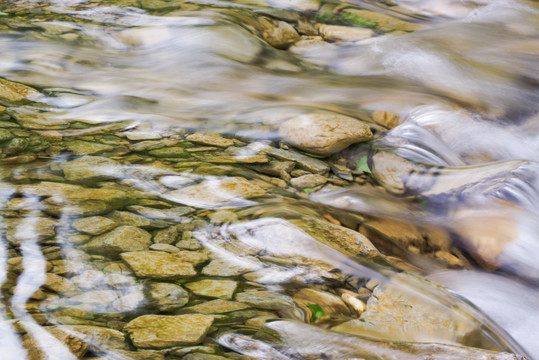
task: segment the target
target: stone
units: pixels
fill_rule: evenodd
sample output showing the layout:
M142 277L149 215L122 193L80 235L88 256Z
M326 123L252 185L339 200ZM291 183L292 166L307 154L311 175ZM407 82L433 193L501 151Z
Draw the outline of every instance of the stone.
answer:
M131 199L128 194L122 191L113 189L106 189L86 188L82 186L44 181L37 184L19 186L17 191L23 195L29 197L33 196L46 197L41 203L44 207L44 211L53 216L90 216L103 214L115 209L123 206L131 201Z
M118 258L121 253L132 251L142 251L147 250L151 244L151 236L148 232L133 226L119 226L113 230L104 234L98 236L94 238L89 242L80 247L83 250L93 254L97 254L114 258Z
M311 188L324 184L328 181L327 177L317 174L306 174L308 175L303 175L296 178L291 178L290 184L295 187L300 189Z
M153 242L156 244L167 244L171 245L177 242L178 238L180 234L180 230L175 226L170 226L170 227L160 230L156 231L154 234L153 238Z
M0 142L4 142L12 139L13 138L13 134L8 130L4 129L0 129Z
M341 296L342 300L359 315L363 313L366 309L366 306L364 302L359 299L359 298L348 293L343 293Z
M72 227L76 230L87 234L94 235L99 235L105 232L109 231L113 229L117 226L116 222L107 218L99 216L93 216L95 217L90 217L78 219L72 222Z
M98 352L104 348L117 350L118 349L128 350L129 348L126 342L125 335L120 331L104 327L83 325L63 325L58 327L62 331L70 335L78 338L88 345L90 350L97 350Z
M339 41L348 42L357 41L369 38L374 35L374 31L371 29L346 26L332 25L322 24L319 28L320 35L326 40L333 41Z
M275 292L269 291L253 291L249 292L244 292L236 294L235 299L240 302L250 305L257 308L269 310L288 310L292 308L295 308L295 304L292 298L286 295Z
M172 245L168 244L152 244L149 248L149 250L157 251L161 251L169 253L176 253L180 251L180 249Z
M385 32L400 31L409 32L414 31L422 27L420 24L407 22L378 11L363 10L357 9L346 9L343 13L350 13L354 15L358 16L363 19L376 23L376 29Z
M133 141L148 140L157 140L162 138L162 137L158 132L152 131L142 131L138 130L140 131L130 131L126 133L125 134L128 139Z
M320 242L329 246L335 248L352 256L364 256L369 258L373 258L380 255L376 248L367 237L356 231L337 225L331 223L327 221L306 217L300 220L291 220L290 222L295 225Z
M263 149L263 151L272 156L278 159L292 161L298 164L299 167L310 172L320 174L326 173L330 168L326 163L320 160L292 151L288 151L283 149L279 149L268 146Z
M28 110L22 110L19 108L17 113L13 113L12 116L16 119L18 123L22 128L36 130L51 130L64 129L68 128L70 124L70 120L57 117L55 117L52 115L46 115L46 113L36 113L32 111Z
M38 242L50 239L56 236L56 232L55 228L59 225L57 221L47 217L25 217L21 218L12 218L4 219L3 221L6 228L6 237L10 244L17 246L20 246L23 242L30 241L38 241Z
M171 254L163 252L149 251L142 251L140 252L126 252L121 254L122 259L131 267L137 276L141 277L145 277L165 279L176 278L188 276L193 276L197 274L192 263L183 260L178 254L179 253Z
M263 267L265 265L257 259L253 257L237 257L239 258L227 259L217 259L213 260L207 265L202 269L202 274L209 276L216 276L225 277L238 276L250 271L255 271Z
M189 296L188 292L178 285L170 283L148 283L147 285L146 291L150 299L149 305L156 308L160 311L174 311L184 306L189 300Z
M235 291L237 287L237 282L229 280L219 280L205 279L207 280L202 280L185 284L185 286L195 294L200 296L204 296L216 298L224 299L228 300L232 298Z
M360 319L351 320L332 328L333 331L395 341L423 342L454 343L467 344L479 330L479 325L470 315L466 315L455 308L448 308L434 301L426 300L420 295L415 295L410 291L406 291L405 284L400 287L390 284L377 286L367 303L367 308L361 315Z
M189 153L183 147L179 147L175 146L177 147L167 147L153 150L149 151L149 155L156 157L163 158L180 158L189 157Z
M119 224L123 225L141 227L147 227L151 226L152 222L151 220L143 216L126 211L122 211L116 210L109 215L110 219L114 221Z
M73 295L79 292L79 290L73 282L61 276L51 273L47 273L45 281L43 284L43 287L51 291L64 295L69 295L67 296Z
M166 193L163 197L171 201L199 208L217 208L226 206L229 207L248 203L246 199L264 195L265 191L260 187L240 177L231 177L220 179L209 179L195 185L189 186Z
M40 334L40 338L38 342L29 334L22 335L22 345L27 351L27 357L22 357L30 360L46 360L50 359L50 354L53 354L59 358L71 359L75 358L80 359L86 354L88 348L86 343L76 336L74 336L60 327L47 326L41 328L47 331ZM14 355L9 349L3 349L7 352L6 356ZM43 349L43 343L47 343L47 348Z
M379 152L372 156L372 164L371 169L373 177L388 191L395 194L403 194L406 190L405 180L413 170L415 170L413 163L389 152Z
M122 177L121 168L120 164L113 160L104 157L94 156L85 156L66 162L60 164L65 177L69 181L84 181L88 182L105 180Z
M92 289L96 288L101 285L105 282L105 275L103 272L96 270L91 270L91 269L82 272L78 275L72 277L70 280L80 288L83 289Z
M70 151L77 155L88 155L95 154L107 151L110 151L114 149L114 147L110 145L78 140L74 140L65 143L66 148Z
M186 140L192 142L204 145L214 146L221 147L229 147L234 145L234 140L225 138L218 134L212 133L195 133L186 137Z
M236 311L244 310L250 307L249 305L243 303L231 301L218 299L209 301L200 304L188 307L182 310L195 313L210 314L218 314Z
M219 210L208 215L208 219L209 218L211 223L216 224L232 223L238 220L238 217L236 213L232 211L228 210Z
M369 126L359 120L339 114L329 113L310 113L297 116L282 123L279 128L279 134L283 140L302 150L316 154L326 156L337 152L345 148L354 143L367 141L372 139L372 133Z
M192 314L170 316L162 315L144 315L136 318L127 324L124 328L128 333L132 342L136 347L158 349L166 348L183 345L193 345L201 343L213 322L213 317L208 315Z
M392 129L399 125L400 124L400 120L399 116L387 111L375 111L372 115L373 121L378 124L388 129Z
M307 305L314 304L319 306L327 313L331 316L350 315L350 311L346 305L339 296L326 292L307 288L303 288L293 296L293 300L306 312L310 314L311 310Z
M411 224L397 220L388 218L376 218L365 221L365 223L361 225L359 229L367 238L384 240L384 238L389 238L398 244L406 248L411 245L413 245L421 249L424 248L426 243L422 234L417 227Z
M270 45L280 49L284 49L300 39L300 36L294 28L294 27L286 22L282 21L269 21L265 19L260 19L261 23L263 23L264 28L262 31L262 36Z
M0 97L13 102L24 100L26 99L31 100L37 100L41 95L38 91L32 88L22 84L13 82L0 78Z

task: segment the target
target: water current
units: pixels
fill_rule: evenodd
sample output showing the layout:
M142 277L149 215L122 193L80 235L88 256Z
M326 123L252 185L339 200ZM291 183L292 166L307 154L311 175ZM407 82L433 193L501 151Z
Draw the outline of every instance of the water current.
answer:
M539 7L536 2L520 0L98 0L0 1L0 359L65 360L376 359L539 359Z

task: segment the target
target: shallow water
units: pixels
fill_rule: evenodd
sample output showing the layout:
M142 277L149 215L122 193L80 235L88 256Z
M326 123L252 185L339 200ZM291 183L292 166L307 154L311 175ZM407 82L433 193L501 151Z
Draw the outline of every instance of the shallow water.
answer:
M205 1L113 0L109 1L0 1L0 214L1 346L4 359L391 359L494 359L539 358L535 306L539 283L538 104L539 8L535 2L415 0L330 2L271 0ZM293 148L282 124L312 116L354 118L372 131L373 138L325 153Z

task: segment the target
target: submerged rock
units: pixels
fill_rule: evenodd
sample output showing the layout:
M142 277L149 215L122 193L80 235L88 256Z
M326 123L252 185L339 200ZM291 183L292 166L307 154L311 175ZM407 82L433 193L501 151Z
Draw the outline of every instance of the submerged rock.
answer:
M144 315L136 318L127 324L124 328L128 333L134 345L141 348L148 348L159 349L182 345L193 345L201 343L213 322L213 316L196 314L189 314L185 315L168 316L164 315Z
M87 182L104 180L121 177L120 163L105 157L95 156L83 156L83 157L63 163L60 165L64 173L65 177L68 181L83 181Z
M189 294L181 286L170 283L149 283L147 286L147 292L150 298L150 306L154 306L160 311L173 311L185 305L189 300Z
M218 280L207 279L198 281L185 284L185 286L195 294L201 296L205 296L214 298L218 298L227 300L231 299L237 287L237 282L229 280Z
M195 207L204 208L215 208L229 206L235 206L245 204L247 199L265 194L264 189L240 177L231 177L222 179L206 180L199 184L185 187L181 189L166 193L163 197L169 200Z
M92 235L99 235L105 232L109 231L113 229L117 226L116 222L107 218L99 216L93 216L95 217L90 217L78 219L73 222L72 225L76 230Z
M371 140L373 135L368 125L360 121L353 118L338 114L330 113L312 113L300 115L282 123L279 128L279 133L283 140L298 148L315 154L327 156L342 150L351 144Z
M141 251L137 252L125 252L121 254L122 259L131 267L137 276L163 279L174 278L185 276L193 276L197 274L191 262L186 261L177 253L172 254L158 251Z
M133 226L120 226L111 231L96 237L80 248L90 253L98 254L114 258L118 258L121 253L132 251L140 251L147 250L151 244L151 234L143 230Z
M37 90L22 84L13 82L0 78L0 97L13 102L27 99L32 100L37 100L40 94Z
M370 29L345 26L331 25L322 24L319 29L320 34L324 39L332 41L357 41L372 37L374 35L374 31Z

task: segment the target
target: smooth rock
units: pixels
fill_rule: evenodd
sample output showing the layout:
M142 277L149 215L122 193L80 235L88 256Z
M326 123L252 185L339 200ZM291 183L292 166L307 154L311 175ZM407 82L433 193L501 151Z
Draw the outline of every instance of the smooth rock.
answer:
M205 145L221 147L229 147L234 145L234 140L225 138L218 134L210 133L195 133L186 137L186 140L189 141L200 144Z
M91 350L97 350L105 348L110 349L119 349L128 350L129 348L126 342L125 335L120 331L104 327L81 325L63 325L58 327L61 330L72 336L79 338L87 344Z
M374 35L374 31L370 29L366 28L362 28L346 26L332 25L323 24L319 28L320 35L326 40L335 41L344 41L346 42L357 41L369 38Z
M389 238L398 244L406 248L411 245L413 245L421 249L426 246L426 242L424 239L422 234L417 227L411 224L397 220L388 218L377 218L368 220L359 227L360 232L370 239L379 239L383 241L384 237Z
M204 302L200 304L188 307L182 310L195 313L210 314L218 314L247 309L250 305L238 302L237 302L218 299L210 301Z
M65 144L66 148L70 151L77 155L87 155L96 154L101 152L110 151L114 149L114 147L110 145L91 142L85 141L76 140L70 141Z
M262 32L262 37L271 45L282 50L300 39L299 35L296 31L293 26L283 21L267 21L265 18L260 21L265 24L265 28Z
M90 253L102 255L117 259L121 253L132 251L143 251L148 249L151 244L151 236L148 232L133 226L120 226L109 232L96 237L81 247L81 249Z
M311 113L297 116L281 124L279 128L279 133L283 140L298 148L315 154L327 156L342 150L352 144L370 140L373 136L369 126L359 120L338 114L330 113Z
M149 283L146 290L150 298L150 305L156 308L160 311L174 311L184 306L189 300L189 294L181 286L170 283Z
M228 277L229 276L238 276L250 271L254 271L261 268L265 265L254 257L241 257L243 258L231 259L221 259L213 260L201 270L203 275L212 276Z
M41 241L53 238L56 234L55 228L59 225L57 221L47 217L25 217L21 218L11 218L2 220L7 228L6 231L6 237L10 244L17 246L21 245L24 241Z
M310 188L325 184L328 180L327 177L317 174L309 174L290 179L290 184L295 187L301 189Z
M86 233L92 235L99 235L103 233L111 230L117 226L116 222L107 218L99 216L95 216L93 217L82 218L76 220L72 222L72 227L81 232Z
M186 276L193 276L197 274L192 263L185 261L178 253L172 254L163 252L149 251L141 251L139 252L126 252L121 254L122 259L127 262L127 263L139 277L162 278L162 279L175 278Z
M144 315L137 318L128 323L124 328L128 333L134 345L141 348L149 348L158 349L184 345L193 345L201 343L213 322L213 317L208 315L191 314L185 315L168 316L160 315Z
M372 115L373 121L382 126L383 126L388 129L392 129L399 125L400 124L400 120L399 116L387 111L375 111Z
M38 91L32 88L22 84L13 82L0 78L0 98L3 98L9 101L18 101L26 99L32 100L36 100L41 95Z
M27 351L27 360L46 360L50 359L49 354L54 353L55 356L69 358L67 357L80 359L85 355L88 349L86 343L76 336L71 335L69 332L65 331L60 327L47 326L45 327L41 328L48 331L40 335L40 341L36 341L33 337L28 334L22 335L22 345ZM8 356L4 359L11 359L10 355L13 355L9 349L4 349L5 352L3 356ZM43 342L47 342L47 349L42 349ZM51 335L50 339L46 338ZM50 341L54 339L58 341ZM43 335L49 335L46 337Z
M293 300L297 303L306 311L311 311L308 307L309 304L314 304L318 305L326 312L331 315L350 315L350 311L346 305L339 296L327 292L306 288L299 290L293 297Z
M162 158L179 158L188 157L189 153L182 147L164 147L166 148L162 148L149 151L149 154L152 156Z
M187 288L197 295L223 299L228 300L232 298L235 291L237 287L237 282L229 280L219 280L205 279L207 280L202 280L185 284Z
M104 157L94 156L83 156L83 157L70 161L62 163L60 165L64 173L65 177L68 181L84 181L88 182L105 180L122 177L121 167L119 163L113 160Z
M240 177L232 177L221 179L209 179L195 185L185 187L181 189L169 192L162 196L168 200L200 208L217 208L227 206L236 206L244 204L252 204L245 199L264 195L265 191L260 187Z

